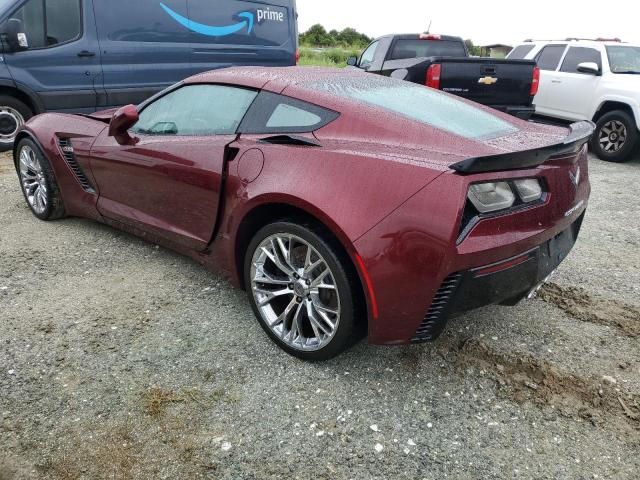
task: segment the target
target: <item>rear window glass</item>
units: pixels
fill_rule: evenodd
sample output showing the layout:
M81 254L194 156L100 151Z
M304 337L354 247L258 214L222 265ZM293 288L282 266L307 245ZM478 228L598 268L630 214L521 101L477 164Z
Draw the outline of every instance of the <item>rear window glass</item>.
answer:
M407 39L405 40L397 40L393 46L390 59L394 60L421 57L441 56L448 57L466 57L466 52L463 43L458 41L434 40Z
M555 71L559 64L564 52L566 48L566 45L548 45L539 53L536 59L538 66L541 70L550 71Z
M534 49L534 45L520 45L515 48L508 54L507 59L514 59L518 60L525 59L528 54Z
M334 83L313 84L313 88L322 89L336 95L364 102L382 109L390 111L431 126L470 139L484 140L503 136L519 131L515 126L486 111L435 90L407 82L381 78L344 79Z

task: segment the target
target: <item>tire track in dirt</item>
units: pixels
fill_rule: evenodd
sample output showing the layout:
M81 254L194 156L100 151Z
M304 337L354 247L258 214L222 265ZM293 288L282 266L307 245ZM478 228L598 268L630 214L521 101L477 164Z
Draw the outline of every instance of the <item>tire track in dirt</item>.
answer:
M601 325L614 326L630 337L640 337L640 310L629 305L594 294L578 287L565 287L550 282L544 286L539 293L539 298L561 309L576 319Z
M466 372L471 366L481 370L482 374L492 378L499 384L500 391L508 398L519 403L529 401L541 407L554 407L564 416L572 418L586 420L597 426L613 427L620 431L630 434L634 441L640 443L640 395L630 393L625 391L617 384L604 377L600 379L580 377L565 371L545 361L526 354L499 351L483 340L473 338L461 340L457 346L444 346L438 350L437 354L460 370Z

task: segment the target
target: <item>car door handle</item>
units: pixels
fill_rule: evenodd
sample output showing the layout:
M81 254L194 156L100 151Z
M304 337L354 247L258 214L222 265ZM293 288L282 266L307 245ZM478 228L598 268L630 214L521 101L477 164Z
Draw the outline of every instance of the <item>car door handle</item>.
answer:
M87 51L88 50L83 50L78 53L77 56L82 58L83 57L93 57L97 54L95 52Z

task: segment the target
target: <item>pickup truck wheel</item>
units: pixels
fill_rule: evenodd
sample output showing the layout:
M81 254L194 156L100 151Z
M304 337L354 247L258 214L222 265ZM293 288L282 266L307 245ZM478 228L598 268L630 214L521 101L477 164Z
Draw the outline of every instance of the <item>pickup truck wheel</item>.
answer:
M0 95L0 152L11 150L16 136L19 129L27 120L33 116L33 113L29 107L19 100L13 97L6 95Z
M357 279L350 278L341 255L323 236L321 231L310 225L303 226L291 221L279 221L265 227L256 233L247 250L244 266L244 273L248 296L255 314L264 330L277 345L289 354L308 361L322 361L330 359L344 351L360 338L356 324L357 316L356 299L358 294L355 287Z
M621 110L610 112L604 115L598 120L595 133L591 141L592 150L600 159L611 162L624 162L630 159L638 138L638 131L634 119L627 113Z

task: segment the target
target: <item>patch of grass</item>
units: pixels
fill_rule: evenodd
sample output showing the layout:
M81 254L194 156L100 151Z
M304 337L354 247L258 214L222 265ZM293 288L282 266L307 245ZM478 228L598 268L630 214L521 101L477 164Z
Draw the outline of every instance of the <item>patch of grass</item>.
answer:
M173 404L182 403L187 399L183 396L169 390L165 390L160 388L151 388L143 393L144 406L147 414L153 417L159 417L164 415L168 407Z
M319 66L340 68L347 66L347 59L351 56L357 56L360 54L360 50L355 49L346 49L338 48L322 49L307 47L300 47L300 60L299 64L305 66Z

